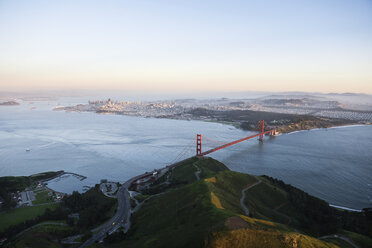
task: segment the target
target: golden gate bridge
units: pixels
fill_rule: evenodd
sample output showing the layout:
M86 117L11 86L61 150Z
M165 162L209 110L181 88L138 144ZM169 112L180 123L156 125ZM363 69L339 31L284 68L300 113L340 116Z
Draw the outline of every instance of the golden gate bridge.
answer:
M228 143L224 143L221 145L203 152L202 151L202 136L201 134L197 134L196 139L196 157L201 157L233 145L253 138L258 137L260 142L264 142L264 135L274 135L278 134L276 128L268 130L265 130L265 124L264 120L260 120L256 126L255 130L259 129L258 130L258 133L253 135L236 140ZM186 146L180 154L171 162L165 167L169 168L173 168L179 165L184 161L191 158L192 157L189 157L180 161L179 160L187 151L189 146ZM153 174L152 172L147 172L142 175L137 177L136 180L135 184L138 184L141 179L143 181L147 179L145 178L150 178L154 175ZM207 140L209 140L214 141L212 140L207 138Z
M260 120L256 126L257 127L258 125L258 129L259 133L254 135L253 135L237 140L221 145L215 148L210 149L204 152L202 152L202 136L201 134L197 134L196 145L196 156L203 156L207 155L211 153L222 149L233 145L253 138L258 137L260 142L263 142L263 139L264 135L274 135L278 132L277 131L276 129L272 129L267 131L265 131L265 124L264 120Z

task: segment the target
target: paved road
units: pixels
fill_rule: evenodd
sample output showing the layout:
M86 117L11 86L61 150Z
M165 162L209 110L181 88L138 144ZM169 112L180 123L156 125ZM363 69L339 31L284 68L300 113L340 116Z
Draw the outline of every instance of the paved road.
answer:
M131 213L130 208L130 201L128 189L132 182L145 175L149 175L151 173L147 173L134 177L125 182L118 190L117 195L118 202L118 206L116 214L108 221L102 225L92 230L94 233L92 237L80 246L82 248L92 244L97 241L103 240L107 234L111 234L121 227L123 227L125 232L129 231L130 223L130 217Z
M118 190L117 194L118 204L118 208L116 213L114 217L113 217L108 221L102 225L92 230L94 233L92 237L81 245L80 248L83 248L94 243L94 242L102 240L106 237L107 233L110 235L122 226L124 227L124 232L128 231L130 227L130 217L131 213L129 193L128 188L133 182L142 177L147 175L151 175L153 173L145 173L134 177L126 181ZM181 161L180 161L168 166L169 170L170 169L182 164L182 163L191 158L187 158Z
M246 216L249 216L249 211L248 207L244 204L245 196L245 192L251 188L261 183L262 182L261 179L257 178L258 180L259 181L247 187L242 190L242 196L240 200L240 203L244 211Z
M197 170L195 173L195 175L198 182L200 179L200 174L201 172L199 168L196 164L198 161L193 164L193 165Z

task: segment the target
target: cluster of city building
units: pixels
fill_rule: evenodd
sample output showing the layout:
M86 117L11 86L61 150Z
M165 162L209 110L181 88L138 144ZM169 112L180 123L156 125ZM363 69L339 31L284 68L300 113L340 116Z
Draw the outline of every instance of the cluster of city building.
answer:
M192 119L191 111L198 108L220 111L237 110L247 110L291 114L309 115L345 119L355 121L372 121L372 111L363 111L343 109L338 101L323 101L304 98L305 99L290 99L286 100L280 99L261 99L250 100L245 99L241 100L222 98L220 99L199 100L193 99L186 99L163 101L144 102L116 101L109 99L105 101L89 101L88 104L80 104L75 106L54 108L55 110L78 111L87 111L101 113L113 113L127 115L147 117L158 117L180 119Z

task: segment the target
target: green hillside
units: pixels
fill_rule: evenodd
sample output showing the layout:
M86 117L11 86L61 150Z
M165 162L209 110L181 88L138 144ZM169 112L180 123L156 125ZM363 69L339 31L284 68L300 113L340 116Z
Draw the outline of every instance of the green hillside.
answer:
M145 202L139 210L131 217L132 225L130 231L126 235L116 234L105 240L105 244L96 246L119 247L230 247L349 247L347 242L337 238L321 240L316 238L320 235L330 234L340 230L339 225L333 226L333 215L323 220L326 211L336 211L323 201L313 197L309 201L306 197L301 199L316 206L318 211L322 210L319 219L311 220L307 218L314 218L313 213L303 213L291 196L287 188L280 187L277 182L267 177L259 177L231 171L223 164L210 158L192 158L166 175L172 187L163 187L163 192ZM239 202L242 195L242 190L251 185L255 185L246 192L245 203L251 212L250 216L246 216ZM332 221L329 225L329 232L325 232L322 227L325 221ZM367 236L360 235L359 240L369 240ZM200 180L194 175L200 170ZM153 185L159 189L159 185L155 181ZM159 181L164 182L166 178L160 178ZM361 247L368 247L365 242ZM309 228L307 224L311 224L313 228ZM296 196L301 194L295 191ZM327 207L324 211L324 202Z
M329 207L327 203L281 181L265 176L255 176L231 171L223 164L211 158L200 158L194 157L173 168L152 183L149 188L144 187L140 190L131 203L133 210L137 204L142 204L138 210L131 215L131 226L128 233L118 232L108 236L103 243L95 243L89 247L142 247L146 248L169 247L175 248L182 247L231 248L260 247L325 247L340 248L359 247L364 248L371 247L372 223L368 216L363 213L354 213ZM79 213L80 218L75 224L70 221L68 226L64 224L43 226L27 231L5 247L78 247L80 244L61 244L58 240L82 232L87 237L92 234L88 230L107 219L116 207L114 199L103 197L97 186L84 194L74 193L64 199L61 205L65 210L59 214L64 217L52 218L52 220L67 220L67 213ZM16 227L11 233L20 233ZM45 218L35 223L51 219Z

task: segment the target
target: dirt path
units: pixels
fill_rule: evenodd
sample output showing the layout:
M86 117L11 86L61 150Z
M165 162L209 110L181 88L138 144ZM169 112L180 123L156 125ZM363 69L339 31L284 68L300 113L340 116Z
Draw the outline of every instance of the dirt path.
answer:
M242 196L240 200L240 204L244 211L246 216L249 216L249 211L248 207L244 204L245 198L245 192L255 186L261 183L262 182L261 179L257 178L258 180L257 182L247 187L242 190Z
M200 179L200 174L201 172L199 168L196 164L197 162L192 165L198 170L195 172L195 175L198 182Z
M317 238L320 239L334 238L341 239L345 241L355 248L360 248L359 246L355 244L352 240L344 236L339 235L335 234L331 235L328 235Z
M19 237L20 236L26 232L32 229L36 228L40 226L47 225L51 225L64 226L68 226L67 224L58 222L46 221L47 222L43 222L32 226L26 229L25 229L16 235L15 237Z

